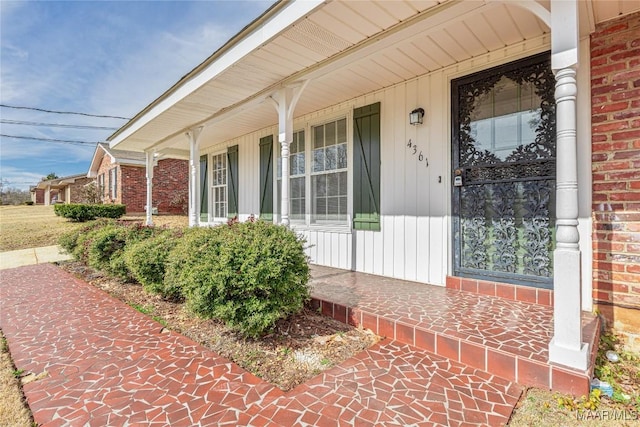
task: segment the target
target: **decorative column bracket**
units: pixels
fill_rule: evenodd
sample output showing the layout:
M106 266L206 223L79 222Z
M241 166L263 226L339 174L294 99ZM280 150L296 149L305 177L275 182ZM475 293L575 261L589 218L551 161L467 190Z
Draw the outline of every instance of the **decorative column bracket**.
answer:
M186 132L186 135L189 141L190 152L189 173L189 227L199 226L201 205L200 194L200 173L199 150L199 137L201 134L203 127L197 127Z
M293 139L293 113L302 93L310 80L305 80L302 84L295 86L282 88L268 98L273 104L278 113L279 127L278 141L281 145L282 168L281 191L280 224L287 226L290 224L289 215L289 200L290 196L289 181L289 147Z

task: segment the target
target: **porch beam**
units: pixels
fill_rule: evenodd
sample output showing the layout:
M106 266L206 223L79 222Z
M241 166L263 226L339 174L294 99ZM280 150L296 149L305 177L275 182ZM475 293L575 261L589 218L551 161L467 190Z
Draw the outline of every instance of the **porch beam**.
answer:
M200 173L199 150L199 137L203 127L197 127L186 132L186 135L189 141L190 152L189 175L189 226L194 227L199 225L201 205L200 194Z
M154 151L146 151L146 160L145 164L146 174L146 226L152 226L153 224L152 213L153 215L153 200L152 193L153 189L154 159Z
M554 334L549 346L549 358L551 362L586 371L588 365L589 345L582 342L581 309L581 252L579 248L578 214L577 155L577 125L576 108L577 92L576 71L578 63L578 6L576 0L551 0L552 68L556 76L556 88L555 92L557 137L556 170L556 248L554 252Z
M278 113L279 130L278 139L281 145L281 169L282 173L281 182L281 195L280 218L280 224L287 226L290 224L289 213L289 195L290 191L289 186L289 147L293 139L293 116L296 104L299 100L302 93L310 80L305 80L302 84L295 86L291 86L282 88L268 98L272 102Z

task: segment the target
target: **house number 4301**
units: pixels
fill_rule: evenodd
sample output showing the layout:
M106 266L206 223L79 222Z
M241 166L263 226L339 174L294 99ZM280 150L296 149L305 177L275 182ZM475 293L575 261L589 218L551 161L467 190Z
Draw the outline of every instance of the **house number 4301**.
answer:
M418 147L418 145L413 143L411 139L410 138L406 146L411 151L412 155L417 155L417 159L420 163L424 161L427 168L429 166L428 159L422 152Z

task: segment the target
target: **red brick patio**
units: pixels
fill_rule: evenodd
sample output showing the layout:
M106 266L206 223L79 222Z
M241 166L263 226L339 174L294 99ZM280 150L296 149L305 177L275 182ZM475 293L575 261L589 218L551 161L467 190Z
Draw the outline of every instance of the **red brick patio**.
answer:
M552 292L502 284L493 284L463 279L463 290L451 282L447 288L319 266L313 266L313 302L324 314L354 325L360 325L386 337L414 346L524 385L540 387L578 395L588 394L599 337L599 318L588 313L583 313L583 340L591 344L591 363L588 371L579 371L551 365L548 361L548 347L553 331ZM489 289L500 289L504 297L487 295ZM518 298L519 293L528 297L528 292L533 292L533 298ZM540 296L546 296L541 304Z
M380 299L378 310L388 310L390 318L374 317L378 330L388 334L390 325L395 329L396 340L388 339L287 393L283 392L179 334L162 332L162 326L144 315L52 265L43 264L1 271L0 292L0 325L7 339L16 367L32 373L49 372L47 378L25 385L24 390L36 422L44 426L164 425L181 426L204 425L315 425L319 426L358 425L500 425L506 423L523 388L509 381L399 341L417 330L419 319L404 329L401 315L390 312L390 300ZM315 277L331 274L337 279L336 293L345 293L363 303L366 298L338 285L345 278L358 282L360 276L337 270L331 271L314 269ZM364 325L373 322L366 311L347 309L345 305L345 316L359 312ZM413 305L407 308L417 316L432 308ZM332 315L340 317L340 304L332 305ZM443 317L441 328L451 328L450 319ZM387 279L369 276L365 280L384 283ZM479 307L475 306L460 315L466 317ZM423 344L419 332L412 341Z

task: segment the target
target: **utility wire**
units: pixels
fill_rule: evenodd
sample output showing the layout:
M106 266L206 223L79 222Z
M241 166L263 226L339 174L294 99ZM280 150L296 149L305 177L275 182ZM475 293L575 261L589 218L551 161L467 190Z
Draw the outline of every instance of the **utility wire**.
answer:
M119 128L113 127L92 126L88 125L75 125L67 124L51 123L47 123L27 121L16 120L0 119L0 123L6 124L23 125L37 126L50 127L69 128L78 129L88 129L111 130L116 130Z
M17 106L13 106L5 104L0 104L0 107L7 108L16 109L20 109L36 111L49 113L60 114L65 114L86 116L90 117L105 118L110 118L126 120L131 120L128 118L119 116L103 115L98 115L86 113L76 112L60 111L48 110L39 108L31 107Z
M91 144L92 145L98 144L99 142L84 141L72 140L54 139L48 138L40 138L34 137L18 136L12 135L0 134L0 137L25 140L41 141L50 142L55 142L72 144L85 145Z

